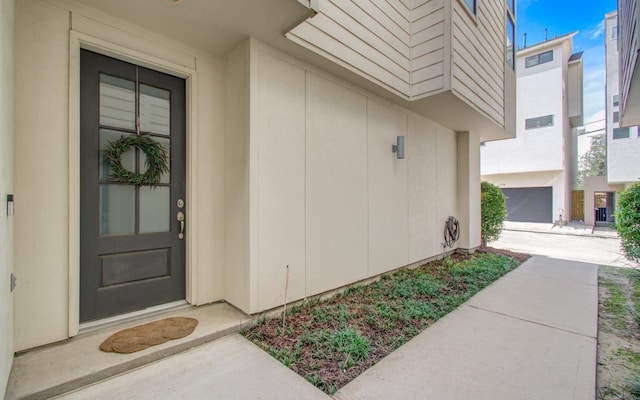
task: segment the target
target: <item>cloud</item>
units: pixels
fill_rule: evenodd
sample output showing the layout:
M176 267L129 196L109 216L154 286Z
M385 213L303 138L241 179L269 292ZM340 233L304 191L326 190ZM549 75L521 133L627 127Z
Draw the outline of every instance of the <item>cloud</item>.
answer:
M605 22L606 21L602 20L594 27L587 29L584 33L587 39L591 40L595 40L599 38L604 34L605 26Z

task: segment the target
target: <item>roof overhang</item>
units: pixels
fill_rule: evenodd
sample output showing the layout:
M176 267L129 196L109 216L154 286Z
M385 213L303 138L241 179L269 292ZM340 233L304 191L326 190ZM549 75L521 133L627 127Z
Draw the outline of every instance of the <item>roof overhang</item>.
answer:
M252 37L269 44L283 40L286 32L313 14L313 0L75 0L75 3L95 9L143 28L169 37L181 43L219 57L223 57L248 37Z

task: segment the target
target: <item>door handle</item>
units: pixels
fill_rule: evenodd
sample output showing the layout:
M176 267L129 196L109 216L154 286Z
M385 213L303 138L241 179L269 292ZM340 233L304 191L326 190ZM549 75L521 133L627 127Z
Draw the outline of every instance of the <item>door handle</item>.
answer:
M184 238L185 220L185 215L182 211L178 211L177 215L176 216L177 221L180 223L180 230L178 236L179 239L183 239Z

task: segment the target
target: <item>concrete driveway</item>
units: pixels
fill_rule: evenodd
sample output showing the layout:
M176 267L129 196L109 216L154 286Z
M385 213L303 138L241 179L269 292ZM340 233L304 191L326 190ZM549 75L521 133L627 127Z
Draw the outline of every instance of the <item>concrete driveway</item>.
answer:
M537 224L531 224L531 231L504 229L500 239L488 245L494 247L550 257L558 259L579 261L589 263L622 267L631 267L635 265L626 259L620 249L620 238L612 235L606 236L602 235L598 236L596 230L596 235L584 234L569 234L556 228L545 231L540 230Z

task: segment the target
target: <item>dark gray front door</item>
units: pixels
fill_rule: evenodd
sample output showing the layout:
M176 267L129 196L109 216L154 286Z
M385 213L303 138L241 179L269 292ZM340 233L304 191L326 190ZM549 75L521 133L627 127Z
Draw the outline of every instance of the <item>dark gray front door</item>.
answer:
M185 83L182 79L91 52L81 50L81 151L80 279L80 321L87 321L124 313L185 298L185 252L184 225L176 219L179 213L185 213ZM118 182L101 152L112 142L123 136L146 134L167 149L170 159L170 173L165 173L155 187ZM146 155L138 149L132 148L122 154L122 165L131 172L142 173L146 170Z

